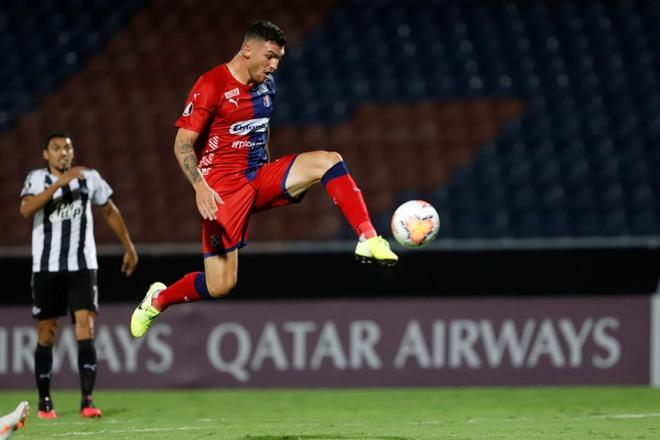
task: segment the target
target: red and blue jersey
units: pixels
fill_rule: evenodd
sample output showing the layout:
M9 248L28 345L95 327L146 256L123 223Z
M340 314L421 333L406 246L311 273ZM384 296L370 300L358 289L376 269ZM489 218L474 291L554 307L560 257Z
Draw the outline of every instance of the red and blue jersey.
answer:
M225 63L203 74L197 81L190 92L183 113L176 122L175 126L200 133L195 146L200 171L210 185L214 186L222 180L222 185L238 180L243 181L253 181L257 172L268 160L267 154L268 128L276 88L274 79L271 75L263 83L246 85L235 79Z

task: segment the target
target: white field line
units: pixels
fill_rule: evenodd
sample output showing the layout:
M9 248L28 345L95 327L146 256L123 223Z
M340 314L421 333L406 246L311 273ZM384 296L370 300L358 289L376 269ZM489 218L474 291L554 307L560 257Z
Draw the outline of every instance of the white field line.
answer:
M90 423L89 419L84 421L60 422L53 422L49 421L46 423L50 426L60 426L83 425L88 426ZM122 419L124 420L112 419L107 418L103 420L103 424L120 424L125 425L135 423L135 421L130 419Z
M592 415L570 418L570 420L628 420L632 419L655 418L660 417L660 413L623 413L619 414L612 414ZM517 417L513 418L506 418L507 421L512 422L526 422L538 420L542 419L538 417ZM486 422L492 422L497 419L487 418L469 418L466 422L470 424L476 424ZM434 421L426 421L419 424L434 424Z
M618 414L598 415L588 416L580 419L632 419L651 418L660 417L660 413L633 413L629 414Z
M183 426L185 427L171 428L141 428L117 430L84 431L77 431L55 434L50 434L54 437L65 437L70 435L79 436L93 436L101 434L123 434L138 433L161 432L190 431L190 430L207 429L203 427Z
M173 428L141 428L117 430L85 431L77 431L55 434L51 435L54 437L65 437L69 435L78 436L91 436L101 434L122 434L137 433L166 432L187 431L203 429L207 429L210 427L188 426ZM626 413L620 414L595 415L573 418L573 420L592 420L615 419L623 420L630 419L655 418L660 417L660 413ZM411 423L422 425L437 425L446 423L445 421L431 420L425 420ZM301 423L288 426L305 427L313 427L324 426L324 423ZM478 418L467 419L467 423L473 424L487 421L490 419ZM518 422L534 420L527 417L518 417L507 421ZM343 423L342 426L362 426L365 424L359 423ZM258 426L263 427L273 426L271 424L266 424L262 423ZM201 419L205 421L210 419Z

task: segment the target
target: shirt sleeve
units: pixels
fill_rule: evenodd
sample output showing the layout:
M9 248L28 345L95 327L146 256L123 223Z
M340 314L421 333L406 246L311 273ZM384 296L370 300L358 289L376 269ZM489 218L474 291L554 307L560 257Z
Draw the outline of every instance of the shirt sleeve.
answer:
M91 202L95 205L106 205L113 193L113 191L109 184L106 182L96 170L88 170L86 173L86 178L88 181L88 188L90 192L90 196Z
M20 193L21 198L25 196L31 195L35 195L40 193L44 191L43 184L43 178L41 184L36 177L38 173L35 171L31 171L27 176Z
M202 75L195 84L189 94L183 113L176 122L175 126L200 133L204 130L208 122L218 106L219 96L212 82L208 79L206 75Z

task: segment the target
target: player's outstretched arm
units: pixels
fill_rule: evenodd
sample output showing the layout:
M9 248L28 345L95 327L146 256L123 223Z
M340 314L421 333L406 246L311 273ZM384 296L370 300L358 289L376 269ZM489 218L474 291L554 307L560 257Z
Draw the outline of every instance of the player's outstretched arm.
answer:
M194 149L194 145L199 135L197 132L179 127L175 141L174 152L178 162L184 174L195 190L196 196L196 204L201 215L204 219L213 220L216 218L217 205L224 203L218 194L211 188L208 185L198 169L198 161Z
M84 178L83 172L85 168L81 166L77 166L70 169L64 173L54 182L50 186L40 193L35 195L29 195L25 196L21 199L20 212L24 218L29 218L46 205L58 189L66 185L75 178Z
M126 276L130 276L135 270L138 260L138 256L136 252L135 247L130 237L127 227L119 210L111 199L102 208L105 219L115 234L119 238L125 249L121 270Z

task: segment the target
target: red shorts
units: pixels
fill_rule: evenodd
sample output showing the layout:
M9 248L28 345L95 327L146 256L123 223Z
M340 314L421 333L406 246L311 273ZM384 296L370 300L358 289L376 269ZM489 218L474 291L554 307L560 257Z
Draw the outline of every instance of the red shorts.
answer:
M246 245L248 233L248 222L251 213L302 201L304 193L294 199L285 189L286 179L297 154L292 154L281 158L260 168L252 182L245 179L243 183L223 185L221 181L212 187L224 201L224 205L218 205L217 220L202 220L202 245L204 257L225 254Z

